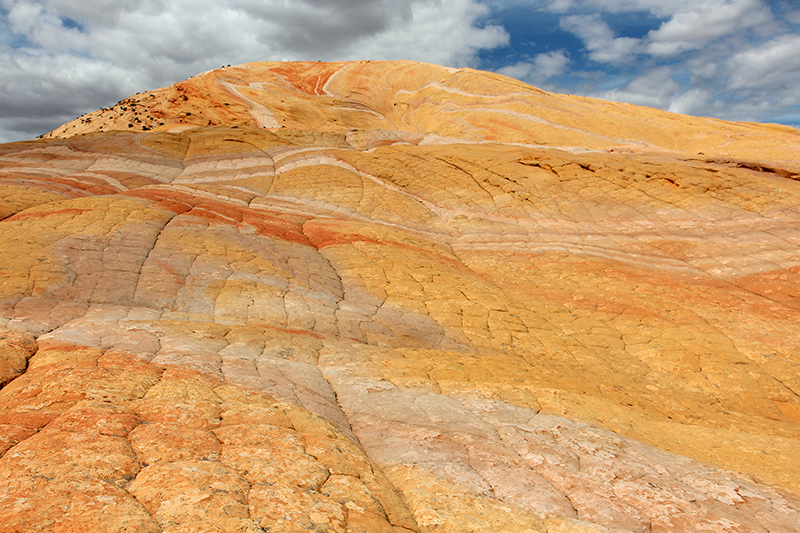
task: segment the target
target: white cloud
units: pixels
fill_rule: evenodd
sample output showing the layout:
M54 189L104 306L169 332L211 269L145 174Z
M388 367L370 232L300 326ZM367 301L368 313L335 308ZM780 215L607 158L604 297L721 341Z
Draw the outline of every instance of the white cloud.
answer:
M118 95L132 94L137 84L131 72L107 62L66 54L53 55L35 51L22 52L13 50L7 46L0 46L0 74L3 89L0 95L0 142L33 137L59 124L72 120L84 112L118 100Z
M791 4L787 1L785 1L780 3L784 11L784 16L787 21L793 24L800 24L800 6L795 4Z
M266 60L412 59L457 66L477 66L477 51L506 44L509 37L502 27L481 22L489 13L488 7L477 0L290 0L0 0L0 66L0 127L12 128L0 136L0 140L35 136L89 111L112 103L132 93L167 85L221 65Z
M650 32L646 38L649 42L648 51L652 55L668 56L701 48L709 42L743 30L764 24L772 20L772 15L768 8L758 0L707 0L694 3L678 11L656 30Z
M692 88L670 99L668 110L676 113L696 115L705 115L712 111L712 105L713 91L708 88Z
M623 37L615 37L614 33L607 23L598 15L573 15L560 18L560 25L562 29L572 32L583 41L589 53L590 59L603 63L620 63L631 60L637 52L640 46L639 39Z
M501 26L489 25L483 28L473 27L473 22L487 15L490 11L487 7L472 0L439 0L412 4L410 16L405 19L394 19L392 24L385 31L367 36L352 44L346 55L350 60L367 57L389 59L408 59L455 66L477 66L476 53L481 49L491 49L508 43L508 34Z
M661 17L667 17L692 4L698 2L691 0L548 0L543 3L543 7L550 11L557 13L568 13L572 12L593 13L603 12L610 13L635 12L647 11Z
M536 56L534 63L534 71L544 79L548 79L560 75L564 73L570 61L564 50L557 50Z
M627 83L624 87L607 91L597 91L594 95L602 98L652 107L665 109L681 92L681 86L673 78L674 69L667 67L658 67L652 69L648 69Z
M789 34L780 36L758 47L738 52L730 58L728 64L730 71L734 73L731 88L755 88L776 87L797 88L800 82L800 34ZM800 103L800 93L797 99Z
M537 55L532 61L528 61L518 62L512 65L498 69L497 72L504 75L512 77L533 85L544 88L548 88L550 80L565 73L569 64L571 61L564 50L558 50Z

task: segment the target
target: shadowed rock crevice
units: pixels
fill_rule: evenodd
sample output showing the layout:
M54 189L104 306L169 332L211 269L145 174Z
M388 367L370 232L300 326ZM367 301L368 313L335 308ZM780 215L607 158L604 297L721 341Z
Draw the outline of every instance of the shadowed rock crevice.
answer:
M37 344L34 338L22 332L10 331L3 328L0 331L0 389L27 371L28 361L35 353L37 349Z

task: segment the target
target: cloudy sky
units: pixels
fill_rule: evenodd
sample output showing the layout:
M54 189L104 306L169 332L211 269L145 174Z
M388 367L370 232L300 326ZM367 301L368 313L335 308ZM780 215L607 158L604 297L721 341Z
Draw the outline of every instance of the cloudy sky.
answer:
M0 0L0 142L32 138L88 111L107 106L131 94L164 86L218 66L261 60L309 60L410 59L451 66L465 66L499 72L549 90L625 101L689 114L800 126L800 0L181 0Z

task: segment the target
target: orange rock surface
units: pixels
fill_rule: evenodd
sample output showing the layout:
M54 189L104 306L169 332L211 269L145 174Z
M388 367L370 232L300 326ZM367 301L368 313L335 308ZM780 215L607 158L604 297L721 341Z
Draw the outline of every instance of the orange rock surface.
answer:
M624 104L551 94L498 75L408 62L258 63L220 69L86 115L36 140L0 145L0 531L117 532L550 532L798 532L800 520L800 134L792 128L688 117Z

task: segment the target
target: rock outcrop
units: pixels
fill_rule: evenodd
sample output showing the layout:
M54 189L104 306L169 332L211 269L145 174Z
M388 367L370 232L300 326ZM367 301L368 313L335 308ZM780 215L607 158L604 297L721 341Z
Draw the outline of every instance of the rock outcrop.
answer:
M0 532L542 532L799 532L800 516L800 134L792 128L687 117L635 106L547 93L502 76L407 62L261 63L219 69L83 116L37 140L0 146Z

